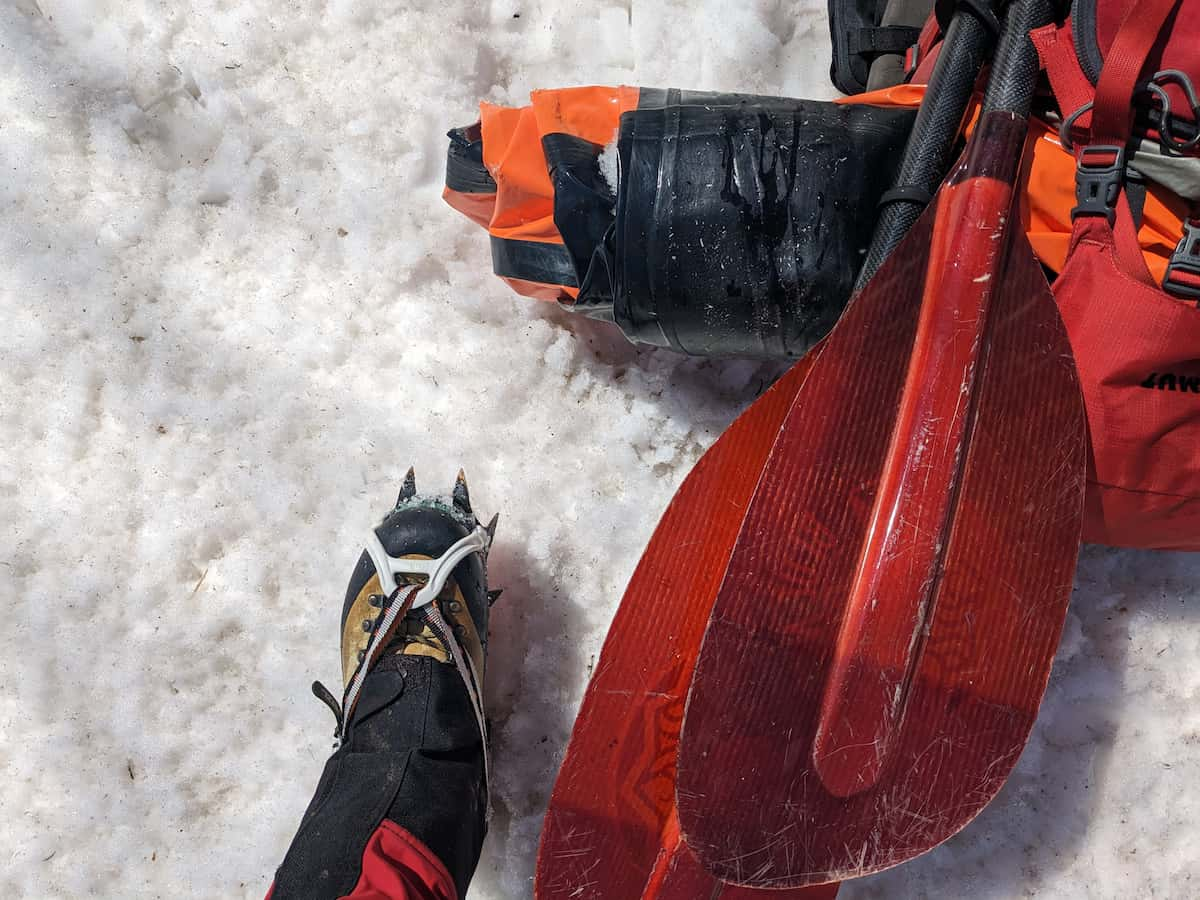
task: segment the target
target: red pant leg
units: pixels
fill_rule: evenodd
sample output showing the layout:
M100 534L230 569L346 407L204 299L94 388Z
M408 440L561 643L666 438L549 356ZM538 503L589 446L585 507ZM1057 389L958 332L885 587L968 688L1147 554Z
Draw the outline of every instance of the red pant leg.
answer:
M406 830L390 820L384 820L372 835L364 850L360 877L350 894L344 896L344 900L459 900L451 877L443 864L429 849ZM273 884L265 900L271 900L274 889Z

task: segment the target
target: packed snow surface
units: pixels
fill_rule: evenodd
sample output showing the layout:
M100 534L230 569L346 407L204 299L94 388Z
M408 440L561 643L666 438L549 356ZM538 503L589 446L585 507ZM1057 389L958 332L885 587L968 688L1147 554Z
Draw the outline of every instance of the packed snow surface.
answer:
M472 121L477 100L520 103L535 86L623 83L829 97L825 0L722 2L242 0L12 0L0 5L0 528L0 700L3 720L0 895L7 897L262 897L308 800L329 747L333 718L307 691L313 677L336 683L339 598L365 532L385 511L410 464L424 489L445 494L461 464L483 514L502 513L491 575L506 594L495 610L487 697L495 724L496 815L471 897L528 898L541 817L583 688L624 585L664 505L697 457L779 369L745 362L709 363L629 347L619 335L514 295L491 275L486 237L439 200L447 128ZM843 889L845 898L1188 897L1200 895L1200 610L1195 557L1087 549L1056 672L1030 746L1001 797L958 837L912 864Z

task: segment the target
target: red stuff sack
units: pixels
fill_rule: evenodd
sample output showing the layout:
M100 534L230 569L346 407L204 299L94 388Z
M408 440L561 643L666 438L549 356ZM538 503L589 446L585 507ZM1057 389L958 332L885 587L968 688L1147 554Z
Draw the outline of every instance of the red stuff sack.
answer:
M1195 84L1200 82L1200 0L1076 0L1068 24L1039 30L1033 35L1062 113L1061 144L1076 156L1076 203L1067 259L1053 286L1080 372L1091 438L1084 541L1148 549L1200 550L1200 275L1200 157ZM1162 281L1152 275L1137 239L1148 182L1157 182L1158 193L1173 194L1183 231Z

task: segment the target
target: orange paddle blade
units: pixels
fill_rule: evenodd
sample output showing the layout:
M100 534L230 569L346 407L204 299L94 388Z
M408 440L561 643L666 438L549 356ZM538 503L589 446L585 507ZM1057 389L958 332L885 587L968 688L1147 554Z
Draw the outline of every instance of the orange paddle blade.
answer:
M535 896L540 900L609 900L628 897L644 900L753 900L760 892L725 886L702 868L681 840L675 808L675 759L684 701L711 607L760 472L807 370L808 361L801 361L736 420L700 460L678 490L651 539L622 599L582 705L547 811L537 866ZM836 894L836 885L818 890L772 893L764 900L827 900Z

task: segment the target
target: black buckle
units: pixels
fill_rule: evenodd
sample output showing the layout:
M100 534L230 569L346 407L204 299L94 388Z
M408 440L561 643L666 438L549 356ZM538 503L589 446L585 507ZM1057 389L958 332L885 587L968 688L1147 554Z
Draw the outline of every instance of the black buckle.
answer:
M1090 145L1081 151L1078 161L1076 176L1076 188L1077 204L1072 211L1072 222L1080 216L1104 215L1111 226L1116 221L1116 205L1125 176L1126 157L1125 148L1117 145Z
M1184 232L1182 238L1170 259L1163 282L1164 290L1175 295L1200 301L1200 220L1189 219L1184 221Z

